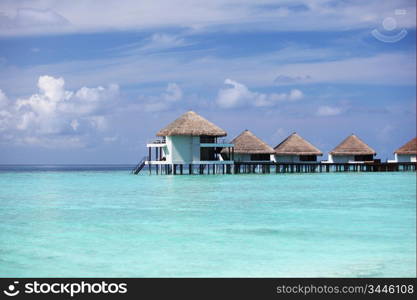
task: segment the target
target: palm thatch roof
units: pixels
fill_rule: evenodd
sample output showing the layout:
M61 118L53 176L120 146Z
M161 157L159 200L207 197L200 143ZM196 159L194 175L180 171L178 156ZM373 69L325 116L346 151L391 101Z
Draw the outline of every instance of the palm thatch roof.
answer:
M374 149L373 149L364 142L359 138L355 135L353 134L349 136L330 152L331 155L336 155L334 156L341 155L375 155L376 153Z
M324 155L321 151L309 142L294 132L274 148L276 155Z
M219 137L228 135L225 131L193 111L188 111L164 128L157 133L157 136L170 136L179 135L202 136L215 136Z
M394 153L402 155L412 154L416 155L417 153L417 138L414 138L398 149L394 152Z
M249 130L245 130L239 135L230 142L234 145L234 153L241 154L273 154L275 150L255 135ZM228 151L224 148L221 153L225 153Z

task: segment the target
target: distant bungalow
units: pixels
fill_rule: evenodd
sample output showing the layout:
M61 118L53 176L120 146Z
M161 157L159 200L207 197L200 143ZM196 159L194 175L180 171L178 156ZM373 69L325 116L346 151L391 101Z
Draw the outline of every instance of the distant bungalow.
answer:
M236 162L271 161L271 154L274 154L274 149L267 144L255 135L249 130L245 130L239 135L230 142L234 145L234 161ZM223 149L221 152L222 156L225 156L225 158L228 158L227 150Z
M394 162L416 162L417 146L417 138L414 138L398 149L394 152L395 157Z
M369 161L373 161L376 154L375 150L373 149L360 139L356 135L352 134L344 140L335 148L329 153L328 163L353 163Z
M226 131L212 123L193 111L188 111L157 133L156 135L163 139L147 144L149 154L147 160L147 164L166 164L170 165L179 164L216 164L221 158L219 154L221 149L226 148L230 153L233 146L233 144L223 142L218 140L218 137L223 137L227 135ZM224 161L221 163L234 163L229 158L229 161ZM152 158L152 149L155 149L155 154ZM231 153L230 158L233 159L233 153Z
M313 163L317 162L317 156L324 155L321 151L309 142L296 133L293 133L285 139L279 144L274 148L275 154L274 160L279 163L281 162L286 163Z

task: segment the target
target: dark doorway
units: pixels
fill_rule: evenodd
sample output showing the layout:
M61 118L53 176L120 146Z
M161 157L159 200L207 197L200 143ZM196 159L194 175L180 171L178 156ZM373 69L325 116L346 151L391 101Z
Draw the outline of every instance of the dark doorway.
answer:
M317 156L315 155L300 155L299 158L300 161L315 161L317 160Z
M270 159L270 154L251 154L251 161L269 161Z

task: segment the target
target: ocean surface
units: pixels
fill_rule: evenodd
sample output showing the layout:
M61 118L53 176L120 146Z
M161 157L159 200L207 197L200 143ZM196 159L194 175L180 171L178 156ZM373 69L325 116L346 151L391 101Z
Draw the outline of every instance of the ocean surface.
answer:
M151 175L143 174L136 176L129 174L130 166L0 166L0 277L416 277L416 176L415 172L372 173L209 175Z

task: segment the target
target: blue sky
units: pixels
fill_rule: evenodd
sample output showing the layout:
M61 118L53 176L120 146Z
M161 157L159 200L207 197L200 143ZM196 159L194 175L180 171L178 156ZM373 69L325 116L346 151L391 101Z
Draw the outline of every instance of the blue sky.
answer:
M186 1L182 0L162 1L103 1L4 1L0 5L0 163L135 163L146 151L145 144L160 129L187 110L194 110L226 130L230 140L245 129L249 129L274 147L295 130L326 153L353 132L375 149L380 159L392 158L393 151L416 135L416 12L415 1L330 1L326 0L260 1Z

